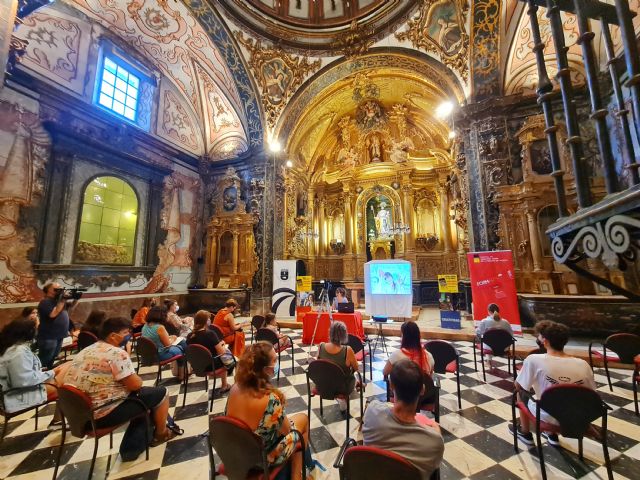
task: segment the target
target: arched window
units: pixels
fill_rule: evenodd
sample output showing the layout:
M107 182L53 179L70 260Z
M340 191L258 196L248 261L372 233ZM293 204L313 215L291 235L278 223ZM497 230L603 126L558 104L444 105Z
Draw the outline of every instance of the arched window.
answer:
M551 246L551 242L549 238L545 233L549 226L555 222L559 217L558 209L556 205L548 205L540 210L538 214L538 225L540 242L542 250L544 256L552 256Z
M130 184L120 178L109 176L101 176L93 179L85 188L77 243L75 253L75 261L80 263L101 264L133 264L138 213L138 200L136 194Z

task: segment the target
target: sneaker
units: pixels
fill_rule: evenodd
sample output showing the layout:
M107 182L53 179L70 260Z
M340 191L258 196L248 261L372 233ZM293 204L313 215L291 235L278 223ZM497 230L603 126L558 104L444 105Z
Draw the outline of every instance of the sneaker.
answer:
M336 400L339 406L341 412L344 413L347 411L347 401L341 398L336 398Z
M63 425L62 422L62 420L53 420L48 424L47 429L51 431L61 430Z
M542 431L541 434L542 437L547 440L548 444L555 447L559 447L560 445L559 439L557 434L553 433L550 433Z
M518 439L527 445L532 446L534 445L534 442L532 433L530 432L525 433L520 430L520 429L518 425L517 432ZM510 432L513 436L514 430L514 426L511 422L508 426Z

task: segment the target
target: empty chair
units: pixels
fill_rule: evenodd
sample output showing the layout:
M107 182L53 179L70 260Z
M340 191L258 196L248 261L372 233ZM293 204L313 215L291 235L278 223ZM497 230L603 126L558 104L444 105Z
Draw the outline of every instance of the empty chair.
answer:
M431 340L425 344L426 350L431 354L434 359L434 372L441 374L451 373L456 376L458 404L458 408L461 408L460 383L460 355L456 348L451 343L440 340Z
M99 341L95 334L88 331L80 331L78 335L77 340L78 352L89 346Z
M480 349L483 377L486 383L486 377L484 355L503 356L507 358L509 373L511 373L511 360L513 363L513 374L515 379L515 339L508 331L500 329L488 329L479 340L479 342L474 342L474 367L477 372L476 349Z
M294 355L294 345L292 339L288 336L282 336L288 339L288 343L282 344L280 342L280 336L275 332L267 328L260 328L256 334L256 341L266 341L272 344L278 356L278 363L281 367L281 353L290 347L291 351L291 356L292 376L295 370ZM277 372L277 379L279 382L281 368L280 367Z
M593 371L594 357L603 361L607 379L610 390L613 391L608 364L610 362L615 362L625 364L634 364L634 358L640 354L640 336L626 333L620 333L609 336L602 344L603 348L603 352L593 349L595 342L589 343L589 362Z
M204 346L196 344L191 344L187 346L185 354L187 363L191 365L192 369L194 375L205 378L205 391L208 391L208 380L211 376L213 380L212 392L210 400L209 412L213 411L212 410L216 385L216 379L223 375L227 376L227 367L223 367L215 369L215 359L222 356L213 357L210 351ZM189 375L185 374L183 398L183 408L185 405L189 379Z
M165 360L160 360L157 348L153 341L145 337L142 336L137 339L136 350L138 357L138 370L140 366L152 366L157 365L158 367L157 376L155 384L156 386L160 382L162 373L162 368L166 365L179 360L183 359L183 354L179 354Z
M368 356L370 360L369 363L370 381L373 381L372 372L372 366L373 360L371 346L370 342L367 338L363 341L360 337L352 334L348 334L348 341L347 345L351 347L353 351L358 362L362 361L363 367L363 379L366 383L366 364L367 362L366 357ZM368 348L368 353L367 350L367 346Z
M514 392L512 399L512 417L513 425L516 425L516 408L520 409L521 415L526 415L535 426L538 452L543 480L547 479L542 444L541 431L560 434L565 437L578 439L579 445L579 458L583 461L583 438L591 428L591 423L597 419L602 418L601 440L605 462L609 480L614 480L607 445L607 411L611 407L604 403L596 391L586 387L570 384L558 384L550 387L543 392L539 400L533 399L536 405L535 415L530 411L526 403L518 398L518 392ZM546 412L557 420L558 425L541 421L541 410ZM517 429L513 428L514 448L518 454L518 438Z

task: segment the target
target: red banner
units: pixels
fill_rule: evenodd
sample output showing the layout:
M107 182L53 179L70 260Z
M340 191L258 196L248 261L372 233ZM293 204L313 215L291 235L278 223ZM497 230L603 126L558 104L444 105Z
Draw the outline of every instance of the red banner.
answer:
M468 261L471 283L473 302L473 315L475 324L487 317L488 313L487 309L489 304L494 303L499 306L501 317L509 321L512 326L514 333L521 334L522 330L520 321L512 255L510 250L505 251L475 252L468 253Z

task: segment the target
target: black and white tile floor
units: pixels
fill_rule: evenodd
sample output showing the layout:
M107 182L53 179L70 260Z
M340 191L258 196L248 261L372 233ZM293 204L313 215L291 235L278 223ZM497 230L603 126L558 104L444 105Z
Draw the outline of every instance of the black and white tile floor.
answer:
M456 345L462 355L461 366L462 409L458 410L455 377L441 377L441 425L446 444L441 474L443 479L540 479L536 451L520 444L520 454L515 454L507 426L511 419L510 398L512 383L501 360L495 359L501 366L487 374L487 383L483 382L481 373L473 370L473 352L470 344L462 342ZM184 480L207 478L209 472L208 445L205 433L208 428L208 404L203 382L192 379L184 409L179 385L166 372L164 384L171 392L171 412L186 433L165 444L150 449L150 460L145 462L143 454L135 462L122 462L118 455L118 447L123 434L123 428L114 435L114 449L109 449L109 441L105 437L100 443L94 478L159 479L179 479ZM0 478L19 480L51 478L61 433L45 430L53 413L53 405L41 410L38 432L34 430L34 416L31 412L10 421L7 438L0 447ZM596 380L602 397L612 408L609 419L609 444L615 479L640 479L640 419L634 412L629 371L615 370L612 374L615 380L614 392L610 394L603 371L596 369ZM577 442L561 438L562 449L544 446L549 479L577 478L584 479L606 478L601 445L585 439L585 462L579 462L577 455ZM326 472L316 475L320 479L338 479L338 473L332 466L338 450L345 438L345 424L336 404L325 404L324 418L320 417L318 399L312 399L311 438L314 455L326 468ZM280 386L288 398L287 413L306 412L307 406L306 378L303 372L309 347L295 347L295 372L291 373L291 358L283 352ZM93 439L82 440L67 436L59 475L61 479L86 479L93 448ZM379 350L374 357L374 379L366 388L366 396L384 398L385 387L381 372L387 358ZM151 368L141 370L146 384L152 386L155 376ZM225 398L216 398L213 414L220 414L224 411ZM360 439L358 422L351 422L351 436ZM398 338L388 338L389 352L399 347ZM352 415L359 418L359 402L350 403ZM301 331L287 331L296 343L300 341Z

